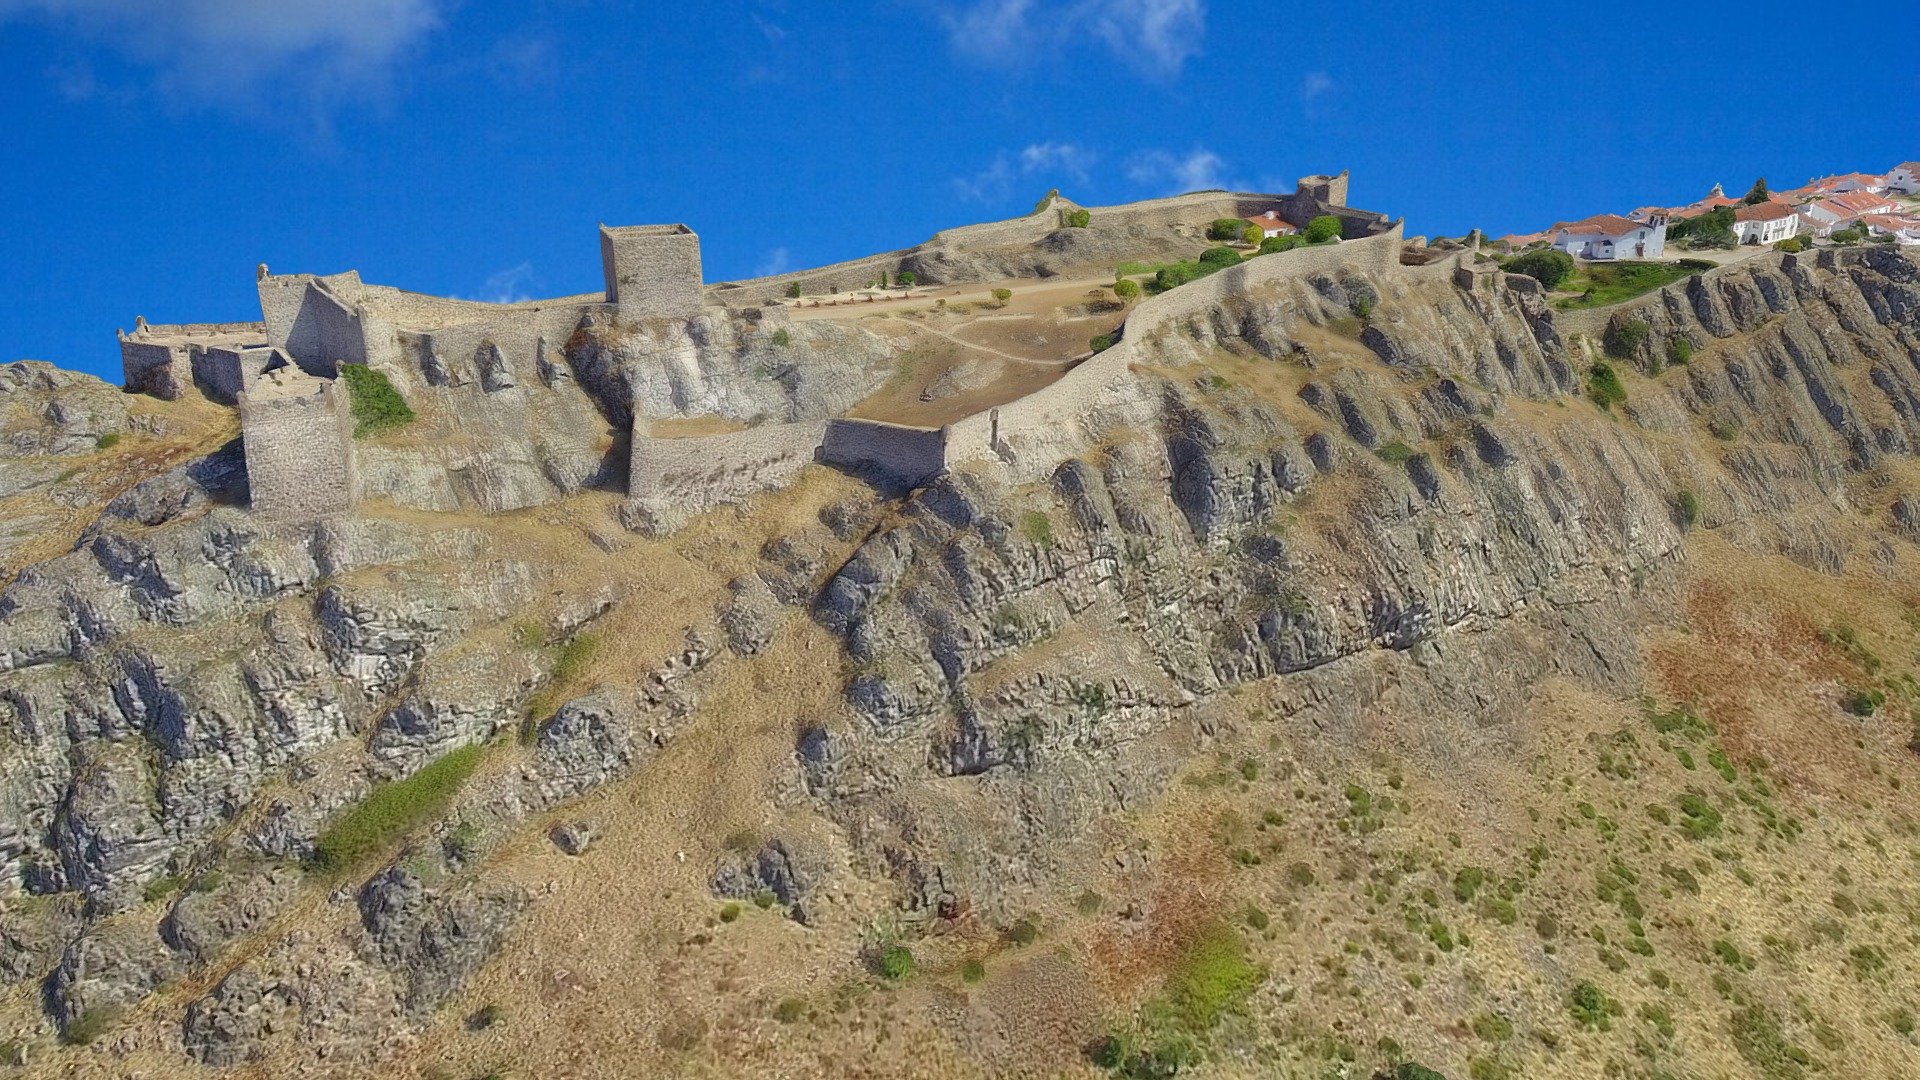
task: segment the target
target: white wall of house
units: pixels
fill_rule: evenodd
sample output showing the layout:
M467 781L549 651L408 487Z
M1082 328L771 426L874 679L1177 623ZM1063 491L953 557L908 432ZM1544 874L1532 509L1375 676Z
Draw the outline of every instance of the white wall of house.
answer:
M1903 165L1891 171L1888 175L1888 188L1907 194L1920 193L1920 173Z
M1743 244L1769 245L1796 235L1798 230L1798 218L1793 214L1774 220L1736 221L1734 226L1737 239Z
M1566 230L1557 233L1553 241L1553 247L1577 258L1599 261L1621 259L1657 259L1663 257L1666 228L1664 223L1657 226L1643 226L1618 237L1595 233L1573 233Z

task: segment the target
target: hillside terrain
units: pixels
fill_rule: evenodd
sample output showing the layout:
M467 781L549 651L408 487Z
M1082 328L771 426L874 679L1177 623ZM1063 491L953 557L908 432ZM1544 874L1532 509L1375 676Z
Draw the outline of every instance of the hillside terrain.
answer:
M927 302L867 317L585 325L534 370L386 368L411 419L356 441L360 505L313 522L250 513L245 449L233 412L195 393L162 402L33 361L0 366L0 1036L15 1076L1358 1077L1898 1077L1920 1061L1920 257L1889 246L1751 257L1606 308L1556 311L1537 282L1461 256L1401 266L1393 231L1261 256L1132 306L1067 287L1040 300ZM706 437L842 414L942 426L1000 405L988 454L914 479L812 462L750 499L671 493L641 507L623 491L636 424ZM1125 254L1098 229L985 255L937 245L911 258L930 281L961 262L981 281ZM1016 431L1014 402L1044 386L1083 395L1073 422ZM1205 240L1160 229L1145 256L1193 258Z

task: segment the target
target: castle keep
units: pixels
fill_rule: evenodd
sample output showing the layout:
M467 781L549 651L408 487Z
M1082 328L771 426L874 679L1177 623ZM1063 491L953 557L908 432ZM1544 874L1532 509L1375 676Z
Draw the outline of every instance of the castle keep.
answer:
M602 225L599 231L607 303L617 307L621 315L630 318L669 317L685 318L698 314L702 300L702 274L698 237L685 225L675 224L633 226L612 228Z

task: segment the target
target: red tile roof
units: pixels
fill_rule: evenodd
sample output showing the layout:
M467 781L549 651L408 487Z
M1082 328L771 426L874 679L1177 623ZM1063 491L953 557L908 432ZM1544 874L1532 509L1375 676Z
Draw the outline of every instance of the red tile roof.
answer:
M1851 217L1873 212L1891 206L1890 201L1879 195L1865 191L1853 191L1832 196L1816 204L1830 213L1843 217Z
M1780 220L1794 215L1794 209L1785 203L1769 202L1741 207L1734 212L1735 221L1771 221Z
M1577 235L1596 234L1616 237L1625 235L1646 226L1646 224L1613 214L1601 214L1577 221L1556 226L1555 231L1565 231Z

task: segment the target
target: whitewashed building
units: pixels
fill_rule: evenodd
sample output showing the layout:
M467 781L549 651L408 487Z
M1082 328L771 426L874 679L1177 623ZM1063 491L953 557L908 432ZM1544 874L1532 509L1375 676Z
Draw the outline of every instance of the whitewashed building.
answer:
M1907 194L1920 194L1920 162L1904 162L1889 171L1886 177L1888 189Z
M1251 226L1258 231L1258 237L1248 239L1262 239L1298 233L1298 229L1278 216L1276 211L1269 210L1263 214L1246 219Z
M1833 196L1807 205L1803 210L1810 220L1818 223L1822 235L1834 228L1843 226L1867 214L1881 214L1893 211L1896 204L1882 196L1862 189Z
M1769 245L1795 236L1799 229L1799 216L1792 206L1770 201L1753 205L1742 206L1735 210L1733 227L1736 237L1741 244L1758 245Z
M1667 225L1665 217L1655 216L1646 221L1638 221L1612 214L1602 214L1578 221L1559 225L1553 231L1552 247L1577 258L1592 260L1639 259L1657 259L1663 256Z

